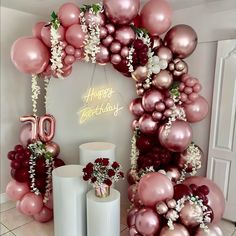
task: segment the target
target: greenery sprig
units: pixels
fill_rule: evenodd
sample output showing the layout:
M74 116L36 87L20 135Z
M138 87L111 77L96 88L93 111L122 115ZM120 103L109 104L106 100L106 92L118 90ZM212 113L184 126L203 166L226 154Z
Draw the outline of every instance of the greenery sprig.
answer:
M57 30L59 28L60 24L60 22L58 18L58 15L53 11L51 14L51 24L53 28Z
M80 11L85 12L90 10L91 8L92 10L95 14L97 14L102 11L102 5L98 3L97 4L87 5L88 4L83 4L83 5L80 9Z
M143 28L139 28L135 27L132 23L130 26L134 31L137 35L140 35L138 36L145 34L143 35L148 35L149 33L147 29Z

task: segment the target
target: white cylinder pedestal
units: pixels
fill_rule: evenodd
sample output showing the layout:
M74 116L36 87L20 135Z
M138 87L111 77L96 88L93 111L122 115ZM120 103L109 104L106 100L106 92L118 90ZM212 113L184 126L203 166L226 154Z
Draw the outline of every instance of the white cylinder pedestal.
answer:
M111 195L106 198L99 198L95 196L95 194L94 190L89 191L87 194L87 236L119 236L120 234L120 194L117 190L111 189Z
M85 167L78 165L67 165L55 169L52 174L53 178L53 196L54 218L54 236L63 236L67 235L72 236L86 236L86 194L88 190L87 182L84 181L82 177L83 176L82 169Z
M79 146L79 164L82 165L86 165L90 162L94 162L97 158L108 158L112 161L115 161L115 150L116 146L115 145L111 143L101 142L89 142L91 143L86 143Z

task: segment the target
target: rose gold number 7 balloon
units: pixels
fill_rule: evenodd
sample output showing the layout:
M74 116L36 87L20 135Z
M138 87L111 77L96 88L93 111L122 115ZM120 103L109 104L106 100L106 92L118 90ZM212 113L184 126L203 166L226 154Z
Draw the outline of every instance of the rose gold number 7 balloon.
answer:
M31 129L31 140L37 140L38 138L38 118L33 116L22 116L21 118L20 116L20 121L22 122L26 122L30 123L32 128Z
M46 116L41 116L39 120L39 136L41 141L44 142L48 142L52 140L55 134L55 118L53 116L49 115L44 115Z

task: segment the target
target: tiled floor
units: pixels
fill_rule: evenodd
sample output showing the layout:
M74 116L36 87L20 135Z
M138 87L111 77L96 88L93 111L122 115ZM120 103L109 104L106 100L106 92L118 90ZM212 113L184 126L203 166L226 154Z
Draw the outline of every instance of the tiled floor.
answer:
M51 222L44 224L39 223L35 221L30 217L25 216L20 213L16 210L14 202L6 202L8 203L1 204L0 207L1 216L0 235L9 236L53 236L53 222ZM232 223L226 221L222 221L220 225L224 233L224 236L236 236L236 229ZM121 236L129 236L128 230L126 224L125 209L121 213Z

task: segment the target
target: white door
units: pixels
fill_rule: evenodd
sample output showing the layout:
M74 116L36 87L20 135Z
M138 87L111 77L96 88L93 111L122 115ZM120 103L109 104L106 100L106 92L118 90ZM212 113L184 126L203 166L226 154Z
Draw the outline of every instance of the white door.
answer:
M211 125L207 173L208 177L218 184L224 193L226 200L226 209L224 217L226 219L236 222L236 148L236 76L236 40L225 40L218 42L218 46L217 55L215 77L213 98L212 111Z

